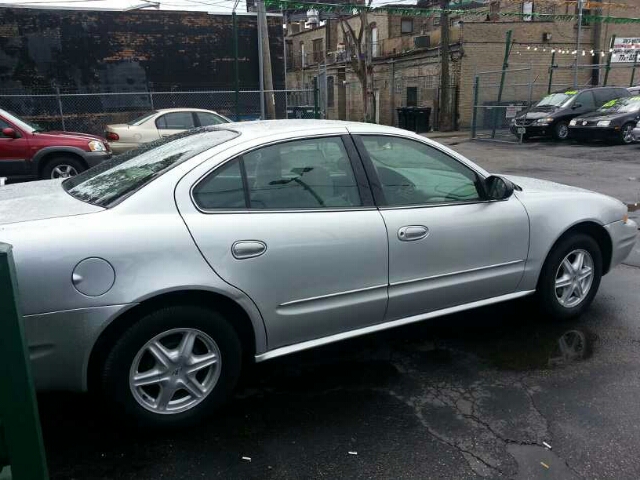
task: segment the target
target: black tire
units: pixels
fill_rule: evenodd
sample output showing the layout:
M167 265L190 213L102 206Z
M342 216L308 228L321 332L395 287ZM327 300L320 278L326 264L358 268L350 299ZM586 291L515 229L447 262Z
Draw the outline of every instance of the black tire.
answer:
M634 143L633 137L630 133L635 127L634 123L629 122L622 126L620 131L619 142L622 144L630 144Z
M113 346L104 363L101 379L101 392L111 397L120 408L140 425L150 427L181 427L191 425L203 419L228 399L236 385L242 367L242 347L235 330L221 314L203 306L176 306L166 307L144 316L125 332ZM169 414L156 413L146 408L134 397L129 382L130 371L138 353L148 341L165 332L182 328L196 329L206 334L216 343L220 353L220 370L219 377L209 393L198 403L185 411Z
M74 176L86 170L86 167L81 160L71 156L66 156L57 156L48 161L47 162L41 172L41 179L65 178L64 176L56 174L59 171L67 171L71 174L67 176Z
M553 127L552 134L554 139L558 141L566 141L569 137L569 132L568 123L565 121L558 121Z
M558 320L570 319L581 315L589 306L597 293L602 275L602 253L598 244L590 235L579 233L573 233L563 238L556 244L548 255L541 272L537 288L538 301L544 314ZM593 278L590 289L581 302L572 307L567 307L561 304L556 295L556 275L565 257L578 248L589 253L593 262Z

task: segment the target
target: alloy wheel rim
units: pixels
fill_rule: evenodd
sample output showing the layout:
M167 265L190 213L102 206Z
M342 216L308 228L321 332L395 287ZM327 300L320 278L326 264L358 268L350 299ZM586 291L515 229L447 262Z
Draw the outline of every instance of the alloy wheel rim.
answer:
M633 128L631 125L627 125L623 130L623 141L626 143L630 143L633 141L633 137L632 132Z
M568 134L568 126L564 125L560 125L558 131L558 136L562 139L566 138Z
M62 178L68 178L74 176L78 174L77 170L73 166L66 164L61 164L53 168L51 175L51 179Z
M557 300L563 307L572 308L578 305L586 298L590 291L593 282L594 270L593 259L587 250L577 249L569 253L560 264L556 273L554 287Z
M177 414L193 408L204 400L214 389L220 377L222 362L220 349L214 340L207 334L197 329L187 328L179 328L164 332L149 340L138 352L133 361L129 374L129 386L134 398L143 408L158 414Z

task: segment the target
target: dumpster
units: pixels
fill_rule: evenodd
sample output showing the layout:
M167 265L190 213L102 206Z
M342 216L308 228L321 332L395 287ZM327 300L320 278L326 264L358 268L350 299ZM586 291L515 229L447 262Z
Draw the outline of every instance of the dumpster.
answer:
M287 119L315 119L315 109L313 105L310 106L289 106L287 109Z

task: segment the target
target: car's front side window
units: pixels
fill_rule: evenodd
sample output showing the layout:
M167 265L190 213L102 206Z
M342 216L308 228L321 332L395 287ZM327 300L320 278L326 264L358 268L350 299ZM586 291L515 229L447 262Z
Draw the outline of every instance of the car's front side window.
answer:
M266 146L250 152L215 171L198 184L193 191L194 200L199 207L207 210L235 208L243 207L258 210L302 209L354 207L363 205L348 155L340 137L324 137L320 138L298 140ZM241 199L239 192L244 180L245 200Z
M374 166L384 194L385 205L394 207L414 205L477 201L481 200L478 175L468 167L438 150L423 143L398 137L365 135L361 137L364 147Z

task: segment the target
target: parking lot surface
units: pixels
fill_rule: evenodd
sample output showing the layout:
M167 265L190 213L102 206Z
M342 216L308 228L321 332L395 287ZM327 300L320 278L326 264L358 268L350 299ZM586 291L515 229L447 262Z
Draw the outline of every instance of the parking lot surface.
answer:
M136 479L253 478L257 479L338 478L420 478L467 479L481 478L554 479L593 478L640 479L640 462L636 454L640 445L640 304L640 253L637 248L634 256L604 278L599 293L587 314L577 321L553 323L538 315L530 299L489 307L373 335L256 365L246 373L236 396L228 406L198 426L178 431L140 431L104 408L99 399L88 395L42 394L39 399L49 465L53 479ZM538 177L595 190L633 204L640 190L640 146L558 145L548 142L514 145L463 141L453 137L441 140L490 171Z

